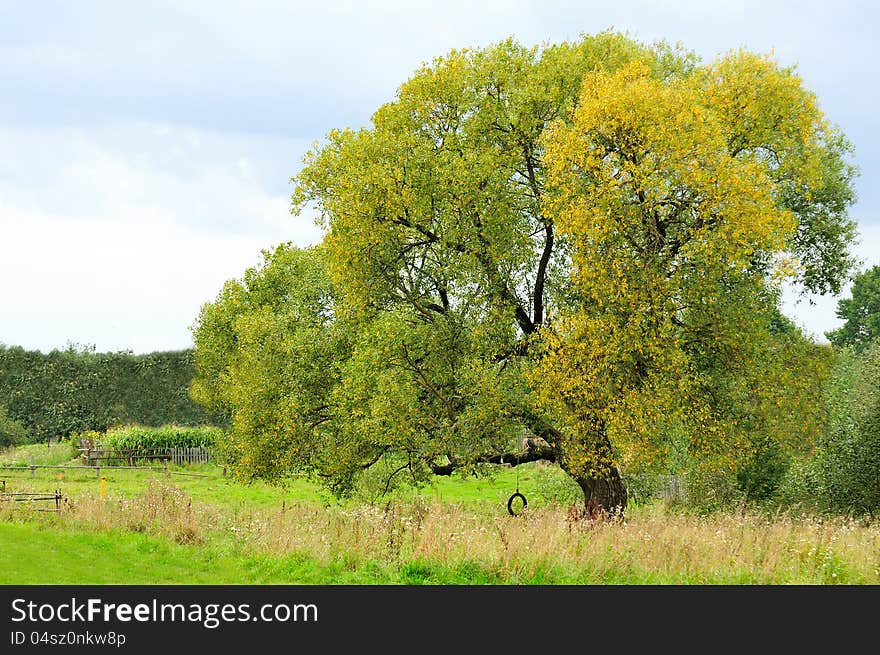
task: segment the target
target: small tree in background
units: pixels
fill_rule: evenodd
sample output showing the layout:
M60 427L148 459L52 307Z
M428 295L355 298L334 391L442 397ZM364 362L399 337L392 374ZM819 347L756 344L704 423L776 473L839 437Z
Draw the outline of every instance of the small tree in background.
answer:
M781 501L786 504L796 504L813 509L858 515L869 514L877 515L880 510L880 344L875 344L860 354L849 348L839 350L822 399L827 412L827 423L815 450L806 457L799 458L786 474L782 484Z
M0 403L0 448L5 448L11 446L22 444L27 442L29 438L26 429L18 422L14 420L9 416L5 406Z
M862 352L880 338L880 265L876 265L871 268L855 275L853 281L851 297L839 300L836 315L845 322L839 329L825 333L829 340L837 346L848 346Z
M339 411L336 387L340 384L342 368L352 353L352 338L343 321L336 319L334 295L320 248L301 249L285 244L263 254L263 264L247 270L241 280L228 281L216 301L203 305L194 335L196 375L192 385L192 396L211 410L231 413L229 436L219 444L227 463L240 478L276 479L288 473L322 471L327 477L355 455L346 450L349 446L337 436L346 419Z

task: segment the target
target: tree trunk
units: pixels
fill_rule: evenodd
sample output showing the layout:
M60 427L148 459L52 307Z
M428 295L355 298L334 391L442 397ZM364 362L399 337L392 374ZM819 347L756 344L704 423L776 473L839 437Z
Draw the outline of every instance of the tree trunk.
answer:
M617 468L613 468L606 476L597 478L573 476L583 491L584 495L584 517L590 519L604 519L612 517L623 517L626 508L628 496L626 487Z
M591 520L596 519L602 520L614 517L623 518L626 509L628 494L619 470L616 466L611 466L607 472L594 476L588 476L581 470L571 470L566 464L564 457L560 457L559 461L562 468L578 483L584 494L584 517ZM595 444L595 461L614 462L614 455L604 421L597 421L593 433L587 443Z

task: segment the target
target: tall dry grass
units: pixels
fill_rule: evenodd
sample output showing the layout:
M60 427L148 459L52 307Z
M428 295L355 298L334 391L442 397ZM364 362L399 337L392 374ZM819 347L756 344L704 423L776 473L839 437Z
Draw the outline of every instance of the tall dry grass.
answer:
M297 504L271 510L231 509L197 503L173 486L154 481L141 495L125 501L82 497L53 520L70 527L137 531L164 536L180 543L229 547L249 554L304 557L323 565L344 560L350 568L370 563L394 568L415 563L454 569L474 565L499 582L550 580L594 583L751 584L880 584L880 524L839 518L770 516L745 512L697 516L669 510L662 504L634 509L625 522L588 523L571 519L565 508L530 511L517 518L454 504L422 501L350 508Z

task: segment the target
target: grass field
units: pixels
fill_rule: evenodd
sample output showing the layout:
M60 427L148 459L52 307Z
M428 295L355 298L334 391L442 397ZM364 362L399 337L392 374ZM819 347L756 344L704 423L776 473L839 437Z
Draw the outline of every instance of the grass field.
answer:
M0 584L202 584L351 583L527 584L880 584L880 524L852 520L729 512L700 517L673 510L660 501L630 508L626 522L590 524L570 519L565 505L555 504L546 491L556 469L523 466L517 482L530 501L523 517L508 517L505 504L517 481L515 472L505 468L489 479L442 478L420 490L399 492L372 504L360 498L338 502L317 486L302 480L278 488L261 483L242 485L225 478L216 465L173 467L168 475L160 471L103 470L106 494L100 496L100 481L91 470L0 471L10 490L32 491L60 490L69 500L60 514L31 511L19 503L0 506Z
M51 465L68 463L71 458L72 452L70 445L66 443L53 443L48 445L44 444L33 444L0 450L0 466L26 466L32 463L38 465ZM0 477L4 476L4 471L0 470Z

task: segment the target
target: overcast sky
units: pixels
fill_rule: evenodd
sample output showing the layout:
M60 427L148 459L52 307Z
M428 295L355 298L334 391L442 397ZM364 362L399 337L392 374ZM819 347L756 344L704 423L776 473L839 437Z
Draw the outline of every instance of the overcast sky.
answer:
M305 149L333 128L361 126L420 64L453 48L484 46L511 36L526 44L554 42L613 27L643 41L679 41L706 60L735 47L774 53L782 64L795 64L828 116L853 140L860 169L859 200L852 210L862 237L856 251L867 267L880 262L880 131L875 118L880 92L875 31L880 17L872 2L691 1L589 2L310 2L22 2L0 1L0 343L47 351L71 342L95 346L100 351L132 350L137 353L191 347L191 327L202 304L215 298L223 283L258 262L261 250L286 240L309 245L321 237L309 219L289 215L290 178L298 172ZM841 323L834 315L836 298L820 298L815 303L786 301L786 312L816 337Z

